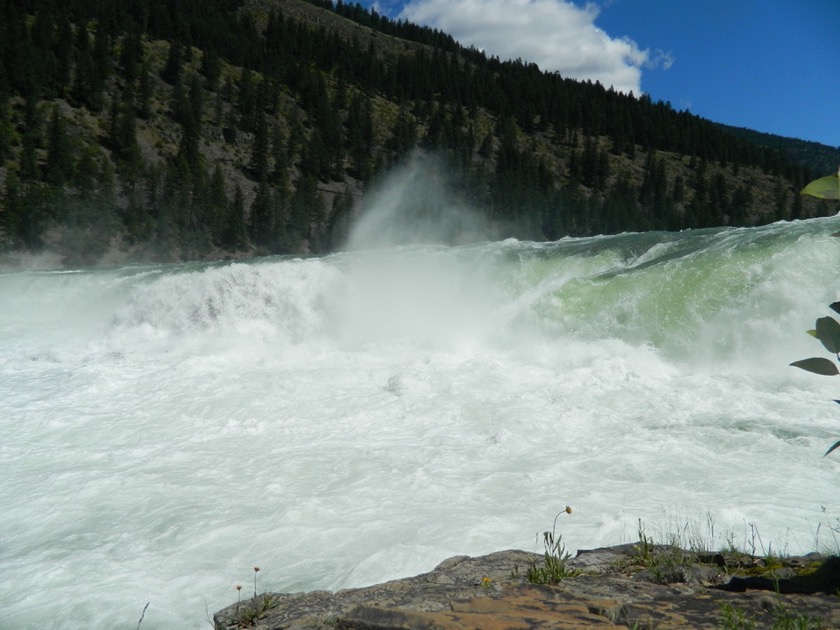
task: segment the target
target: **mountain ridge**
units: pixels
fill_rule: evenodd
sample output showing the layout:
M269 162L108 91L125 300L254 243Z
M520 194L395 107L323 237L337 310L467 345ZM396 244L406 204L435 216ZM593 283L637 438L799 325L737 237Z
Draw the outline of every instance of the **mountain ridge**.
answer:
M761 146L764 137L737 132L644 96L621 95L596 83L570 80L520 60L504 62L462 45L441 31L389 19L355 5L314 0L225 0L160 4L137 0L122 7L105 7L83 0L72 0L65 6L55 2L5 4L0 80L0 245L7 252L55 250L68 265L90 265L105 261L213 259L275 253L323 253L340 248L376 182L418 150L444 161L452 198L477 210L495 229L488 237L538 240L624 231L756 224L826 214L832 209L797 195L815 163L792 158L779 146Z

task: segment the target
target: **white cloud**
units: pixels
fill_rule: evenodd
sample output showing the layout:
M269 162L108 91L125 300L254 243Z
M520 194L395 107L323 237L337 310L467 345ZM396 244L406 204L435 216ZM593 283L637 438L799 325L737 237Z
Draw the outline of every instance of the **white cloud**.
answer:
M600 9L591 3L582 8L574 5L568 0L410 0L399 16L412 22L437 28L451 35L464 46L471 45L503 60L520 58L524 61L536 63L543 70L559 72L562 76L577 79L598 81L619 91L640 94L642 68L661 66L666 69L673 63L668 53L657 51L653 57L648 49L642 50L629 38L612 38L594 24Z
M674 62L670 52L666 52L659 49L656 49L652 58L646 63L646 67L652 69L660 67L664 70L667 70L671 68Z

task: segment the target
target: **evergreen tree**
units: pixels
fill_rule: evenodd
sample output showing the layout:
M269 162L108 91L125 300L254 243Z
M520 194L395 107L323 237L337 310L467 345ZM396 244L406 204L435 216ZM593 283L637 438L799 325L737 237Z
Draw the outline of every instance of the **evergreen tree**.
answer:
M160 77L169 84L174 86L179 83L182 77L183 51L183 44L178 40L170 42L168 54L165 64L160 73Z
M371 154L373 150L373 119L369 99L364 99L360 93L353 97L348 113L347 128L347 142L354 173L360 180L367 181L371 176ZM414 138L400 138L401 143L409 142L413 144ZM406 131L406 135L410 135L410 131ZM399 133L403 133L402 128Z
M280 126L275 124L272 131L271 146L274 167L271 176L271 180L281 191L285 191L289 185L289 157L287 147L286 139Z
M112 44L111 21L103 15L105 7L98 17L96 33L94 39L93 57L95 78L94 83L95 89L99 91L103 90L107 81L111 74L113 61Z
M22 194L22 186L15 170L10 169L6 175L3 211L0 215L0 227L2 227L2 236L15 247L19 242L20 229L24 219L24 212Z
M244 131L252 132L255 130L256 122L257 98L256 89L251 71L246 67L241 74L238 97L239 113L239 125Z
M259 186L255 197L250 209L249 236L252 242L258 246L267 247L271 244L274 225L272 214L272 197L270 188L264 180Z
M49 124L48 141L48 150L45 168L45 180L57 186L61 186L73 176L74 159L72 143L67 133L65 121L57 104L53 106Z
M195 166L200 163L201 157L199 149L202 130L203 106L203 90L199 76L192 74L189 78L189 92L177 106L181 110L179 116L182 127L182 135L179 150L179 155L183 156L189 165Z
M102 92L104 85L98 74L93 54L90 48L89 34L86 26L83 21L77 28L77 37L76 41L77 55L72 92L73 100L93 112L100 112L104 106L104 100Z
M132 181L139 175L142 168L142 158L136 135L136 115L134 106L133 89L128 85L123 95L123 101L118 105L114 104L114 112L115 118L111 135L111 143L117 160L121 163L123 176Z
M129 84L133 84L137 78L144 58L142 42L140 34L136 31L132 30L124 37L122 49L120 57L120 66L122 74L122 78Z
M251 167L255 174L258 181L266 181L268 176L268 164L269 144L267 122L263 111L257 112L257 122L251 156Z
M300 241L308 237L310 230L310 220L311 222L309 198L311 197L310 191L316 190L316 180L309 174L305 174L298 183L298 186L293 195L290 203L289 234L295 245Z
M244 197L240 186L238 182L235 186L233 199L230 202L226 225L224 231L223 244L230 249L241 250L245 248L247 244L247 234L245 218Z
M0 92L0 166L1 168L10 154L15 134L11 118L11 111L8 98Z
M213 242L217 244L222 244L224 236L224 228L229 204L228 201L225 188L225 177L218 162L216 164L210 182L208 193L209 197L207 201L207 222Z
M58 18L56 40L53 48L57 64L54 77L56 90L56 94L64 95L66 89L70 87L73 58L73 53L74 35L73 28L66 10L62 10Z
M331 157L325 144L323 136L319 128L315 127L312 131L308 142L303 151L301 162L301 169L303 173L317 179L325 180L329 178L331 173Z
M305 142L305 131L299 116L298 110L296 108L292 110L290 118L290 131L288 139L288 144L287 153L290 166L295 161L301 150Z
M740 185L734 192L732 196L730 224L736 226L747 226L748 222L750 207L752 203L752 196L748 188L744 185Z
M20 174L23 181L36 181L40 179L41 174L37 159L37 154L38 134L31 130L27 130L23 136L23 146L20 160L21 166Z
M78 191L80 199L85 200L89 200L97 190L100 180L100 169L98 160L99 156L99 150L95 145L84 147L75 169L73 182Z
M200 69L201 75L205 77L207 90L213 92L217 90L222 68L221 64L221 60L215 50L212 49L203 53Z
M391 138L388 143L388 147L392 152L398 156L403 155L414 147L417 141L417 126L413 115L404 108L400 108L391 133Z
M148 62L145 57L141 64L139 79L139 91L138 114L144 119L148 119L150 115L150 107L152 95L152 87Z

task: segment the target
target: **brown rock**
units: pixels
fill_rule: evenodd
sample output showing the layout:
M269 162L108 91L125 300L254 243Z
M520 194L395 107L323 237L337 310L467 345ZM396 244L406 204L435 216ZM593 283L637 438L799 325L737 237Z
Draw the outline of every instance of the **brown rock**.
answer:
M816 572L796 576L817 561L811 556L787 559L782 567L795 574L784 580L751 575L732 579L736 561L721 554L697 555L665 547L654 548L653 557L668 567L664 571L657 567L657 560L643 567L634 544L581 552L567 564L582 574L564 579L557 585L529 585L523 577L530 563L542 563L542 556L521 551L503 551L475 558L460 556L446 560L429 573L364 588L327 592L264 595L254 602L231 606L213 616L216 630L251 626L265 630L314 630L333 628L345 630L483 630L641 627L670 628L719 628L727 617L753 620L757 628L769 628L782 617L811 620L809 627L840 628L840 601L829 583L838 573L834 562L827 562ZM777 585L777 592L754 589L769 582ZM655 583L665 576L679 576L678 583ZM755 571L755 559L750 559L749 571ZM812 594L801 594L805 583ZM726 588L741 589L745 592L731 592Z

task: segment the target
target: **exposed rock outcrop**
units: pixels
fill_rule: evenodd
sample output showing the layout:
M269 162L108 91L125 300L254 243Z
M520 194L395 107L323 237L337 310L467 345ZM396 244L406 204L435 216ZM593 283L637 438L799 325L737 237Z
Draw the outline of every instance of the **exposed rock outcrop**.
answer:
M529 565L541 566L543 556L513 549L474 558L459 556L445 560L431 572L364 588L291 594L267 594L226 608L213 616L216 630L251 627L267 630L309 630L335 628L347 630L498 629L649 627L656 628L719 628L725 620L753 622L757 628L770 627L784 617L810 620L811 625L794 627L840 628L840 600L836 595L840 583L835 558L825 562L817 554L771 562L741 554L693 554L669 547L648 547L643 557L636 545L621 546L581 552L566 565L580 573L555 585L532 585L524 578Z

